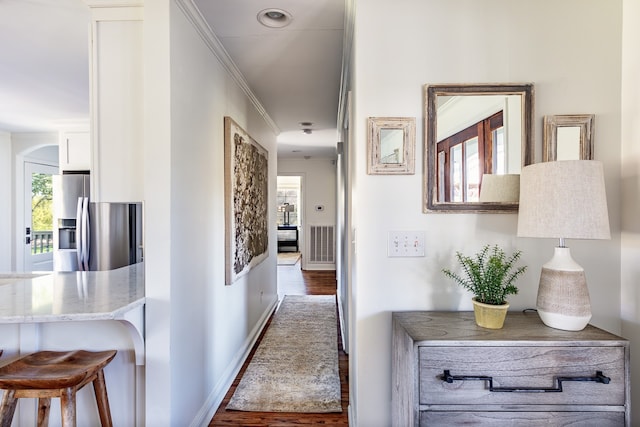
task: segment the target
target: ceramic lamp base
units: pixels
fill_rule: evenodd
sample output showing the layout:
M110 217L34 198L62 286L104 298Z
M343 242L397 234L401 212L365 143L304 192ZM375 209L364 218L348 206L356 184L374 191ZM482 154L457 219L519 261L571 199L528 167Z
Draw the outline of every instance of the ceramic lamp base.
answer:
M540 278L537 300L537 308L539 316L545 325L557 329L572 331L583 330L591 318L591 310L590 299L584 270L570 257L569 248L557 247L554 256L551 261L543 266Z

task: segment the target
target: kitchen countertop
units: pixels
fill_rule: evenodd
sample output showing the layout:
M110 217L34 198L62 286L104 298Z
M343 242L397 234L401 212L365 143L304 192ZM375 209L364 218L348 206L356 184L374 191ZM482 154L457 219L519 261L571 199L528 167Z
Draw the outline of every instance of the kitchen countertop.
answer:
M0 273L0 277L5 284L0 284L0 323L44 322L66 320L90 320L115 319L136 306L144 304L144 264L140 263L110 271L74 272L54 272L36 277L26 278L18 273L13 282L6 283L12 277Z
M143 310L145 302L144 283L144 262L108 271L72 272L14 273L0 273L0 323L35 323L69 321L114 320L122 322L129 330L134 341L137 363L142 365L144 358Z

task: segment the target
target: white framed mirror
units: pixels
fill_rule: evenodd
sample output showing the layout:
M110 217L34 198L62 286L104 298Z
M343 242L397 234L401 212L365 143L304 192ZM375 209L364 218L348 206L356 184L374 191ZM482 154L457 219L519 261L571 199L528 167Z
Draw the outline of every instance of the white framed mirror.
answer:
M368 117L368 174L415 174L415 118L411 117Z
M595 114L574 114L572 115L548 115L544 117L543 122L544 131L543 140L543 161L568 160L593 160L594 142L593 138Z
M532 163L534 157L533 134L533 84L491 84L425 85L425 135L424 212L512 212L518 210L519 173L522 167Z

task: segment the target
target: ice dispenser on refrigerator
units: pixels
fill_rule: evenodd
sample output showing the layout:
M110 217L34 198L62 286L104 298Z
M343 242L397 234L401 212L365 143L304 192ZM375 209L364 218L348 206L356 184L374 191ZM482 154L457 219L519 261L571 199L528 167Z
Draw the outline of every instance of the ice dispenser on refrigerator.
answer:
M88 203L90 192L90 177L88 173L75 173L71 174L56 175L52 176L53 190L54 236L54 271L78 271L78 245L81 237L79 233L82 219L82 207Z

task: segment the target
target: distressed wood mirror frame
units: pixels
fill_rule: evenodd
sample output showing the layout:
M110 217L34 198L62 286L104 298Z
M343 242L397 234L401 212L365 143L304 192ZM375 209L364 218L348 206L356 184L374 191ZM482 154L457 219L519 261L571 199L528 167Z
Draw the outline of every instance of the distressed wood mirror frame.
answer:
M518 119L517 127L521 128L516 133L519 137L512 138L509 144L513 144L515 150L519 150L520 154L518 164L513 167L518 171L506 171L507 174L518 174L521 167L533 163L535 150L533 135L534 100L534 87L532 83L522 84L448 84L424 85L425 115L423 212L427 213L438 212L446 213L450 212L465 213L508 213L517 212L519 203L505 202L450 202L439 200L438 174L443 173L438 170L438 107L442 100L459 100L466 101L465 97L474 97L483 99L488 96L505 97L505 103L513 102L519 113L514 115L508 111L504 112L505 120Z
M406 175L415 173L415 118L411 117L368 117L368 161L367 174L373 174Z
M558 160L558 144L569 143L578 144L577 150L579 153L574 160L593 160L594 156L594 142L593 138L595 114L581 114L579 115L549 115L544 117L543 125L544 129L543 142L543 162ZM577 128L579 131L579 140L571 142L559 140L558 135L559 128Z

